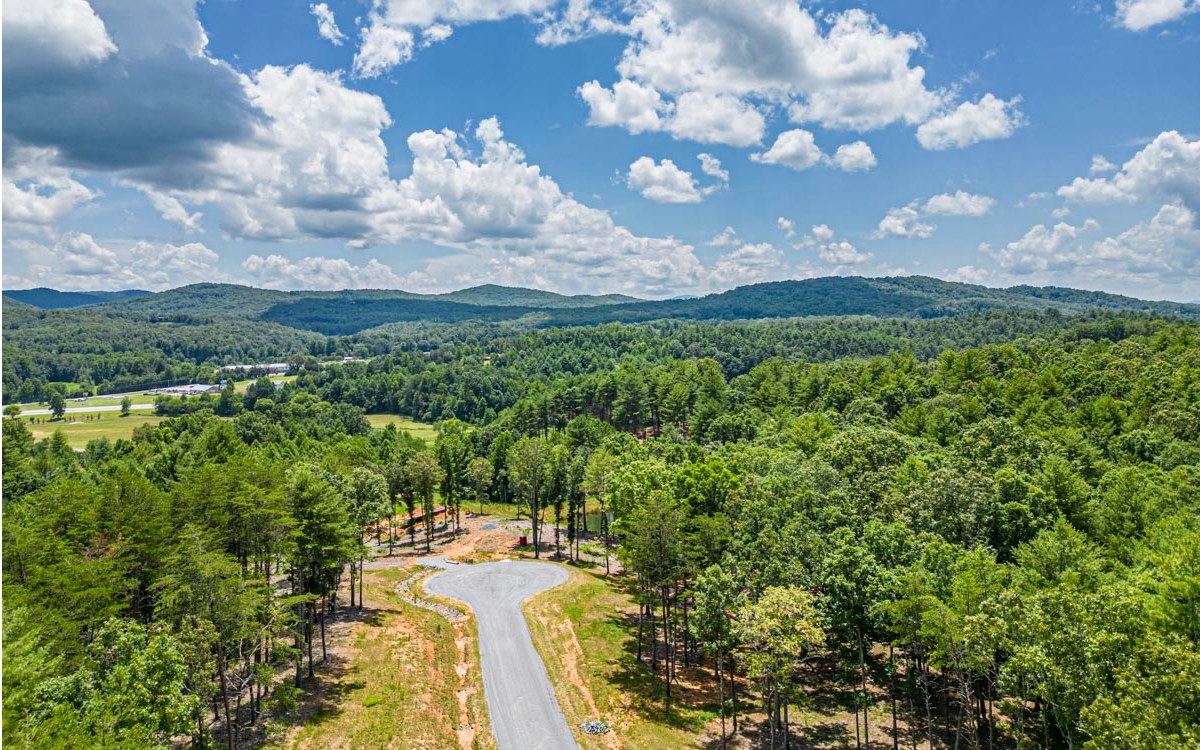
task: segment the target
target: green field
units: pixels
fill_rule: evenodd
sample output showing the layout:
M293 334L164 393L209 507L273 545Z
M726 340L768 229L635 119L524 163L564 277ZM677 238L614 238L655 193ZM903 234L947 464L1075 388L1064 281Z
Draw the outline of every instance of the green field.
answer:
M63 420L51 421L46 417L36 417L37 423L32 422L30 418L24 418L34 438L38 440L52 436L54 432L62 429L72 447L83 448L91 440L104 437L113 440L122 438L129 439L137 427L144 424L156 425L166 418L151 415L144 412L134 412L124 418L116 411L82 415L69 415ZM83 420L84 415L96 419Z
M101 406L117 406L121 404L124 396L103 395L88 398L80 402L69 397L66 402L66 408L70 409ZM132 404L152 404L156 397L143 393L129 395ZM33 405L27 405L22 409L43 409L48 408L48 404L44 403Z
M408 432L414 436L431 444L436 436L436 430L432 424L418 422L399 415L387 414L370 414L365 417L374 428L383 428L390 424L394 424L399 430Z
M84 448L89 440L105 437L111 439L130 438L135 428L143 424L155 425L162 421L163 417L154 416L146 411L140 409L123 418L117 411L86 414L68 414L64 420L52 421L47 417L21 417L28 425L35 439L50 437L57 429L62 429L73 447ZM397 428L431 444L437 434L433 425L414 421L398 415L376 414L366 416L372 427L382 428L389 424L395 424ZM69 408L118 404L120 400L96 398L85 402L68 402ZM153 403L153 397L143 396L132 396L134 403ZM84 416L94 418L84 420Z
M244 380L234 381L234 385L236 393L244 393L252 382L255 382L255 379L248 379ZM297 377L296 375L272 375L267 378L274 382L280 382L289 383L295 381Z

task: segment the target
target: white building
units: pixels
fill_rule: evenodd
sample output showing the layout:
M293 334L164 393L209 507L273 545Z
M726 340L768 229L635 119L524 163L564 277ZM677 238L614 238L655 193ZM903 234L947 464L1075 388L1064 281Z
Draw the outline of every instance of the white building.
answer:
M223 371L237 371L248 372L253 370L264 371L269 374L286 374L290 368L289 364L285 362L278 362L274 363L246 364L225 365L220 368Z
M178 396L192 396L206 394L220 394L220 385L196 383L162 388L153 393Z

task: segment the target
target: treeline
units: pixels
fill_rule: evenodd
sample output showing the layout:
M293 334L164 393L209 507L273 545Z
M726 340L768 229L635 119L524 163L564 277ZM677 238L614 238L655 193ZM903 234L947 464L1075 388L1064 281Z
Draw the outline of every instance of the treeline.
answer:
M999 311L926 321L904 319L828 318L712 324L669 321L629 326L615 325L519 332L487 326L432 327L410 332L398 327L381 330L380 335L404 336L403 342L372 361L303 372L297 384L331 401L352 403L371 413L401 413L423 421L457 418L472 423L489 423L503 410L527 398L523 411L537 410L559 426L579 412L602 416L601 409L615 398L635 400L656 413L667 390L648 380L650 368L672 362L712 360L723 377L740 376L762 362L778 357L788 361L820 361L908 352L921 361L935 357L942 351L1016 340L1068 342L1099 339L1117 340L1158 330L1165 322L1142 316L1115 317L1101 312L1072 317L1055 312ZM362 336L357 345L378 351L375 340Z
M15 748L82 747L166 748L189 736L191 747L240 747L261 732L264 714L287 712L327 652L326 621L340 605L336 590L349 577L350 606L362 606L354 591L371 524L396 516L400 497L416 502L405 467L432 460L424 443L392 429L372 430L357 408L321 402L311 394L281 394L255 400L227 421L207 410L136 430L132 440L93 440L81 454L72 450L61 433L35 444L22 420L4 419L4 744ZM392 525L388 541L395 543L401 531Z

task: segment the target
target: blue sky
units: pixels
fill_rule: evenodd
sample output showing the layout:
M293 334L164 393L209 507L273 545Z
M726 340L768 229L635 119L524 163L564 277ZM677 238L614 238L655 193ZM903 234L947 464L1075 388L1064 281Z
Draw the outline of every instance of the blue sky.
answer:
M219 280L282 288L386 287L438 291L489 282L580 292L622 292L652 297L706 292L759 281L825 275L918 273L991 285L1055 284L1188 301L1200 299L1200 9L1195 0L1124 0L1084 3L700 1L399 0L262 3L245 0L10 0L4 13L4 287L151 288Z

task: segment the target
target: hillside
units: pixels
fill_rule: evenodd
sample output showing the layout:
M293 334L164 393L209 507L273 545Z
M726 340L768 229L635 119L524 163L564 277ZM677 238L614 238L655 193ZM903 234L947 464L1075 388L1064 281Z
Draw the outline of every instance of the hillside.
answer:
M26 290L8 290L3 293L5 297L42 309L63 309L110 302L153 294L144 290L100 291L83 291L79 292L61 291L49 288L40 287Z
M615 322L630 323L665 319L702 320L728 320L851 315L928 318L999 309L1061 310L1068 313L1094 309L1139 311L1190 319L1200 318L1200 305L1169 302L1150 302L1120 295L1056 287L1015 286L1003 290L918 276L881 278L831 277L755 284L701 297L648 301L622 295L564 295L542 290L486 285L436 295L412 293L400 290L277 291L230 284L195 284L158 293L107 293L137 295L106 302L78 302L98 309L145 315L151 320L193 323L223 318L263 320L291 328L331 335L346 335L389 324L420 322L450 324L471 320L493 322L527 318L529 323L550 326L592 325ZM42 307L58 299L58 308L86 293L64 293L51 290L28 290L9 297L22 302L34 291L35 306Z
M796 281L771 282L747 286L699 298L640 303L596 310L556 312L553 319L556 324L576 324L610 322L635 322L666 318L717 320L850 315L868 315L880 317L937 317L997 309L1060 309L1068 313L1092 309L1143 311L1194 319L1200 317L1200 306L1169 302L1151 302L1100 292L1055 288L1017 287L1002 289L945 281L928 277L912 276L883 278L827 277Z
M428 322L450 324L470 320L495 322L525 318L536 325L563 326L642 322L661 319L722 320L852 315L928 318L999 309L1060 310L1073 313L1092 309L1141 311L1190 319L1200 318L1200 305L1166 302L1150 302L1113 294L1055 287L1014 286L1005 290L915 276L882 278L832 277L754 284L700 297L650 301L619 295L563 295L541 290L485 285L433 296L396 290L278 291L228 284L197 284L95 305L92 309L144 315L149 319L193 323L222 318L264 320L292 328L332 335L345 335L393 323Z
M489 284L429 297L441 300L487 306L514 306L549 309L580 308L641 302L645 300L629 296L617 294L605 295L564 295L542 290L510 287Z
M351 328L357 330L389 322L417 320L424 315L441 322L452 322L473 317L489 319L518 316L529 310L573 309L643 302L636 298L623 295L563 295L548 291L492 285L483 285L441 294L422 294L398 290L370 289L331 291L277 291L233 284L199 283L129 299L111 300L110 308L158 317L240 317L277 319L291 311L306 310L297 319L311 315L321 320L321 327L310 329L330 331ZM369 325L354 319L365 312L369 313ZM340 313L353 319L344 323L336 320ZM523 308L518 311L491 308ZM490 309L480 314L479 307ZM306 323L296 327L312 327Z
M345 335L392 323L430 322L435 323L457 323L467 321L490 321L513 320L532 313L545 312L535 307L486 306L455 302L423 299L379 298L344 295L336 297L305 297L276 304L262 313L261 319L298 329L314 331L328 335Z
M659 320L721 321L858 316L916 322L992 311L1137 312L1200 321L1200 306L1167 302L1148 302L1118 295L1059 288L1018 287L997 289L920 277L883 278L829 277L806 280L757 284L699 298L615 303L623 298L574 298L528 290L484 286L436 297L389 290L291 293L224 284L200 284L123 300L68 309L43 310L6 296L4 300L4 359L6 398L24 400L47 382L93 382L111 390L192 377L198 366L263 361L354 352L361 356L388 352L395 343L419 336L413 326L512 323L514 329L584 327L616 322L631 323ZM354 336L364 331L362 338L338 341L326 336ZM27 384L31 392L19 395L20 384ZM482 304L493 299L515 304ZM474 336L465 328L455 335Z
M467 320L493 321L511 320L535 313L538 324L553 326L592 325L615 322L629 323L663 319L724 320L850 315L929 318L998 309L1059 309L1067 313L1095 309L1141 311L1192 319L1200 318L1200 306L1168 302L1149 302L1111 294L1068 289L1023 287L996 289L923 277L874 278L850 277L825 277L805 280L761 283L698 298L573 307L546 308L527 304L495 305L471 305L442 301L357 296L353 291L320 297L300 296L275 305L263 313L262 318L284 325L334 335L343 335L389 323L416 321L451 323Z
M180 315L226 317L257 317L273 305L288 298L290 293L231 284L209 283L199 283L185 286L136 298L109 303L106 307L110 309L147 314L153 316L176 316Z

